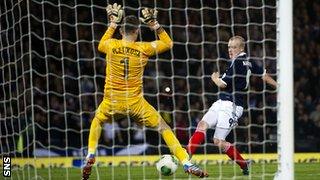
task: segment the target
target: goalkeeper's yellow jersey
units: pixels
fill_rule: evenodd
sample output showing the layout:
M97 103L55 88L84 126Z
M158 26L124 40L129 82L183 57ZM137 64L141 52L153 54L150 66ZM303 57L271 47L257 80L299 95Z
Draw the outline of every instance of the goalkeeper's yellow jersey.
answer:
M154 41L150 42L132 42L124 40L120 40L112 38L115 28L109 27L104 35L100 41L98 49L102 52L106 54L106 73L104 91L104 98L113 101L111 102L123 101L132 99L143 96L142 92L143 90L143 77L144 69L150 56L169 50L172 46L172 41L168 34L164 31L158 34L159 40Z

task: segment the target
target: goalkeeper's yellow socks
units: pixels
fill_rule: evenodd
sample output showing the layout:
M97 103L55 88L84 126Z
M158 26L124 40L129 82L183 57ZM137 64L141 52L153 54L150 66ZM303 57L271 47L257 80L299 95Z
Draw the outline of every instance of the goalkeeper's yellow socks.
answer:
M99 140L101 132L101 126L100 121L96 118L95 117L92 121L89 134L88 152L88 154L95 154L96 149L98 145Z
M162 136L164 140L169 148L172 154L176 156L181 163L184 164L188 162L189 162L189 156L185 149L182 147L180 143L177 139L173 132L169 129L165 129L162 133Z

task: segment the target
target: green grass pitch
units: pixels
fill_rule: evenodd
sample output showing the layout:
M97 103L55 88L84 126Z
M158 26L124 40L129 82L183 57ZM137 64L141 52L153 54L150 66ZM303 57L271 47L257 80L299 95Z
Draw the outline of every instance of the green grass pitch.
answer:
M123 180L130 179L135 180L150 179L200 179L196 177L189 176L183 172L181 165L176 173L171 176L160 176L157 171L155 167L151 166L141 167L127 167L94 167L91 175L89 179L114 180ZM273 179L274 173L276 172L277 166L276 164L253 164L251 167L251 176L243 176L238 166L234 165L211 165L205 167L210 175L208 179ZM17 180L22 179L37 179L66 180L68 179L73 180L77 180L81 179L81 169L73 168L42 168L38 169L28 168L23 169L25 170L19 169L13 170L11 179ZM320 180L320 163L300 163L295 165L295 180ZM37 172L37 176L35 176L35 171Z

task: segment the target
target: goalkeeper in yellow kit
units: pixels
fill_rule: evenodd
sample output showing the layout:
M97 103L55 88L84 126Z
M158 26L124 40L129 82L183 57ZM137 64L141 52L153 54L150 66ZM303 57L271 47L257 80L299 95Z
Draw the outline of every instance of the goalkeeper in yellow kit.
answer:
M104 97L96 112L95 116L92 121L90 131L88 153L85 164L83 168L83 179L88 179L93 165L95 161L95 153L100 136L102 124L106 122L109 123L118 119L129 116L139 124L149 127L157 129L173 154L178 158L183 165L185 172L201 177L208 177L207 173L189 161L189 156L186 151L181 145L170 128L165 122L157 111L144 99L142 89L142 80L144 69L150 56L167 51L172 48L173 42L169 36L156 20L157 15L157 11L153 9L145 8L142 11L141 21L146 24L157 33L159 40L148 42L136 42L139 31L139 21L137 17L133 16L129 16L125 17L120 28L121 40L112 38L118 23L122 21L123 10L121 6L116 4L107 6L107 12L110 24L108 28L99 43L98 50L106 54L106 72L104 93Z

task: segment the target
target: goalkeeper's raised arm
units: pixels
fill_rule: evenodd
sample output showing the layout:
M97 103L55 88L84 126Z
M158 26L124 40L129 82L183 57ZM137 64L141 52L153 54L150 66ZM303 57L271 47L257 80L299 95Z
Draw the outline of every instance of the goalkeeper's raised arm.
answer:
M147 24L150 29L156 31L159 38L159 40L151 42L151 50L154 52L150 52L152 56L155 53L161 53L166 51L172 48L173 46L173 42L169 35L166 32L157 21L157 16L158 12L156 9L144 8L142 11L142 17L140 17L140 21L144 23L145 24Z
M101 52L102 52L106 53L107 49L105 48L109 47L107 45L109 39L111 39L118 25L122 20L123 16L123 12L124 12L122 7L116 3L115 3L112 5L109 4L106 8L108 18L109 22L109 26L107 30L101 39L98 46L98 50Z

